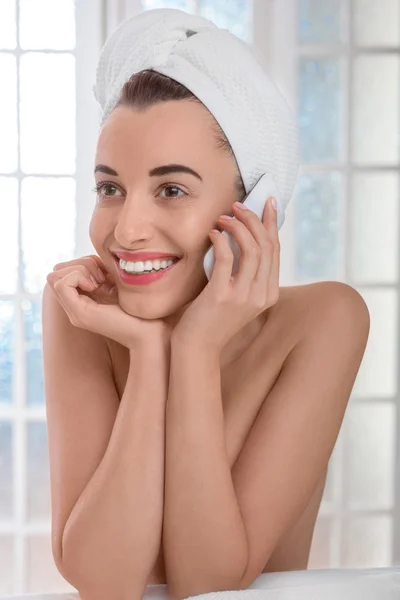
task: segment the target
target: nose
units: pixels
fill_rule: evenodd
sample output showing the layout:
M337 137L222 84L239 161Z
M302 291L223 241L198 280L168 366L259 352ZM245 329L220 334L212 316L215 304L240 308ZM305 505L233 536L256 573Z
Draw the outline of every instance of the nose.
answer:
M142 243L152 239L153 235L155 214L151 206L150 199L141 195L141 197L127 197L121 208L115 228L114 233L116 241L123 247L127 248L138 242Z

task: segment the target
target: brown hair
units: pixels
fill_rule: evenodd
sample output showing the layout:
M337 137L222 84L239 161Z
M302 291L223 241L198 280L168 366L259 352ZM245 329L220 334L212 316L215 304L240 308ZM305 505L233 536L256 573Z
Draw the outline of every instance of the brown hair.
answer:
M117 105L132 106L142 109L148 108L156 103L175 100L187 100L202 103L190 90L188 90L185 86L169 77L152 70L144 70L131 76L129 80L124 84ZM210 114L212 126L214 130L217 147L228 153L237 163L231 145L214 117ZM245 196L245 189L241 175L237 165L237 173L235 181L235 188L238 194L239 201Z

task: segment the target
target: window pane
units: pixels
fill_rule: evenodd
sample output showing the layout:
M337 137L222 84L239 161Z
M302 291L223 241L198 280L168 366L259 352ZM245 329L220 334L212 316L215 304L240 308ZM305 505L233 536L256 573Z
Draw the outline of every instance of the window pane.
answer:
M49 517L50 511L50 487L49 472L48 451L46 422L27 422L27 453L26 457L27 463L27 518L30 520Z
M17 46L16 35L16 0L1 0L0 36L0 49L14 50ZM2 72L1 67L0 72Z
M308 567L308 569L320 569L329 568L331 565L331 561L333 537L333 523L331 519L326 517L319 517L317 519L314 531Z
M15 317L15 308L13 303L8 301L0 301L0 405L11 405L13 401L13 376L15 353L14 355L15 333L16 326Z
M343 0L299 0L298 9L298 30L299 42L303 44L330 44L339 43L343 36L343 28L342 24L343 18Z
M13 586L14 552L13 536L9 535L0 535L0 594L4 595L7 594L13 594L14 589Z
M18 180L10 177L0 177L0 270L1 274L0 281L0 294L12 294L16 292L17 288L18 262Z
M354 34L355 44L361 46L397 46L400 42L400 19L399 0L381 0L378 2L375 0L354 0Z
M72 54L28 53L21 57L21 161L22 169L25 173L64 174L71 174L75 173L76 149L75 130L76 126L75 101L75 58Z
M23 264L23 284L26 291L33 293L41 292L45 286L47 274L52 271L55 263L71 260L73 256L75 243L75 222L76 216L75 193L75 180L71 178L49 178L29 177L22 180L22 242Z
M397 364L397 291L389 289L364 289L357 289L367 304L370 314L370 331L367 345L360 368L353 389L353 394L361 397L390 397L396 394Z
M32 302L28 300L23 300L22 305L25 333L26 371L26 392L27 396L26 401L29 406L43 406L45 402L44 397L43 363L42 358L42 331L41 308L41 301Z
M75 7L74 0L19 0L20 8L20 45L22 49L39 49L70 50L75 47Z
M222 28L229 29L235 35L248 43L251 43L252 33L252 4L251 0L221 0L217 3L213 0L198 0L199 14L209 19Z
M369 404L353 403L349 407L345 417L347 434L345 470L347 496L346 503L350 509L360 510L375 509L392 509L394 500L395 454L396 406L391 403L380 403Z
M400 96L399 57L395 55L369 55L356 58L354 62L353 96L352 109L353 113L352 126L353 159L358 163L369 164L396 164L399 159L399 114Z
M356 284L373 283L396 283L398 268L398 238L399 234L398 221L399 177L397 173L371 173L365 174L359 173L354 175L353 182L352 199L349 205L351 212L351 240L350 259L351 277ZM384 232L384 235L377 235L377 232Z
M299 177L295 199L296 279L335 279L339 274L342 259L341 258L342 246L340 220L341 222L342 190L343 185L342 176L338 173L333 172L326 174L305 174Z
M392 519L389 515L376 516L357 517L345 520L343 524L343 555L344 563L342 566L348 568L370 568L391 566L392 562L391 548L392 544Z
M342 153L342 116L343 94L344 90L342 81L341 64L339 60L322 58L318 59L311 59L301 58L299 62L299 114L300 136L302 160L306 162L319 162L340 160Z
M10 54L0 53L0 67L1 79L4 84L1 89L0 100L0 173L11 173L17 170L18 164L18 160L17 156L18 146L17 111L17 88L16 57Z
M12 438L13 428L11 421L0 421L0 520L3 519L8 521L13 518L13 467L12 446L13 442Z

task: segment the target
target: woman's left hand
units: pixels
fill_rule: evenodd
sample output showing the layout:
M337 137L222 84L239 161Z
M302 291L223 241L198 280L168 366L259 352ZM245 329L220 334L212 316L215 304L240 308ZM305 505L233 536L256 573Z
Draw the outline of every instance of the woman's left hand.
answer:
M210 281L185 312L173 331L171 341L177 340L191 345L199 343L220 353L222 349L235 333L268 308L278 301L279 293L280 245L277 226L277 213L271 205L269 198L263 213L262 222L252 210L239 208L233 203L233 213L236 218L227 220L219 219L218 224L234 235L241 251L237 275L231 276L234 257L226 236L219 232L210 232L210 239L214 245L215 263Z

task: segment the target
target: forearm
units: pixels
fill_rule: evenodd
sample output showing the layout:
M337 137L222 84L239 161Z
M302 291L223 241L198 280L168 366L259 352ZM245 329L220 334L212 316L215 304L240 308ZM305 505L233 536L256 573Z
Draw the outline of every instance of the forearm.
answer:
M246 533L235 493L226 451L221 389L219 356L211 354L201 348L188 348L172 342L171 349L170 379L166 414L165 499L164 510L163 543L167 577L171 598L188 596L226 589L233 589L245 568L247 559L247 546Z
M165 429L165 410L168 384L169 362L169 343L159 340L147 344L130 353L130 368L125 388L107 449L99 466L75 506L65 527L63 538L63 561L66 565L67 571L74 574L81 589L71 582L83 594L84 600L111 598L121 600L134 597L137 589L139 598L144 589L157 558L161 541L164 485Z

